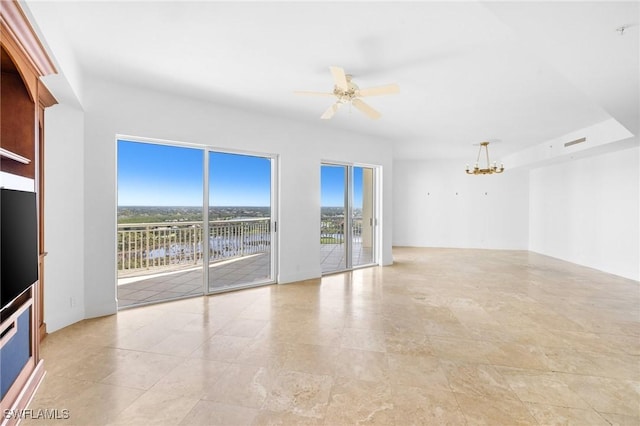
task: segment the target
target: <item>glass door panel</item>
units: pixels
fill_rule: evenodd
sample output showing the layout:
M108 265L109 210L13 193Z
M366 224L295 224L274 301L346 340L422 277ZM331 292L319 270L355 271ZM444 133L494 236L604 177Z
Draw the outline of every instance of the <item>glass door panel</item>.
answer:
M365 167L353 166L352 214L352 238L351 255L353 267L371 264L374 263L374 251L375 243L374 239L375 235L374 230L375 221L374 196L374 169Z
M345 222L348 216L346 203L347 197L347 186L348 170L347 166L328 164L321 164L321 218L320 241L321 245L320 258L322 274L347 269L346 243L345 232L347 228Z
M203 294L203 151L184 147L118 140L117 154L117 296L119 308L145 304Z
M208 292L215 292L223 290L273 282L272 237L272 158L220 152L209 152L209 203L208 210L209 230L208 235L209 253Z

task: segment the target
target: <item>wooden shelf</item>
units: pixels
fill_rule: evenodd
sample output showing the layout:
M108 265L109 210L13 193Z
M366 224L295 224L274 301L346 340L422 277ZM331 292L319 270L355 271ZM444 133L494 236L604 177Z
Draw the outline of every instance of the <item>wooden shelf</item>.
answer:
M13 159L11 160L17 161L23 164L30 164L31 160L18 154L12 152L0 147L0 156L6 158Z

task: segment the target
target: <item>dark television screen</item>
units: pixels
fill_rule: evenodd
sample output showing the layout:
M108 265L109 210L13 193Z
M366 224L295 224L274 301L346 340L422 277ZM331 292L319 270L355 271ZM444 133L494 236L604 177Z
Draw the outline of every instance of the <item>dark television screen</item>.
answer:
M38 279L38 266L36 193L5 189L0 189L0 257L1 261L0 282L0 296L1 308L3 308L30 286Z

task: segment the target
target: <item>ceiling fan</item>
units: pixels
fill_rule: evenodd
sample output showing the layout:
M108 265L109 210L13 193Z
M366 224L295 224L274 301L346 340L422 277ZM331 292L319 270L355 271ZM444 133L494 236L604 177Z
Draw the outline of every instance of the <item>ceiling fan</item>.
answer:
M338 100L332 105L322 114L321 119L330 119L342 105L349 103L372 119L379 119L381 114L359 98L364 97L399 93L399 86L396 84L392 84L365 89L361 89L353 82L351 74L346 74L343 68L332 66L330 69L335 83L333 92L329 93L324 92L302 91L295 91L294 93L300 95L323 96L335 96Z

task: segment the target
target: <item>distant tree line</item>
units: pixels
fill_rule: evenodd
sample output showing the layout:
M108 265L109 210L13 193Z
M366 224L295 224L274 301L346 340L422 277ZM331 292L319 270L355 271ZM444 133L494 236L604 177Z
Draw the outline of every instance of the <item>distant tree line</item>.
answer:
M139 206L118 206L118 224L125 224L149 223L168 222L179 222L202 221L202 207L191 207ZM270 217L270 207L263 207L224 206L220 207L210 207L209 212L209 220L229 220L243 218L253 218Z

